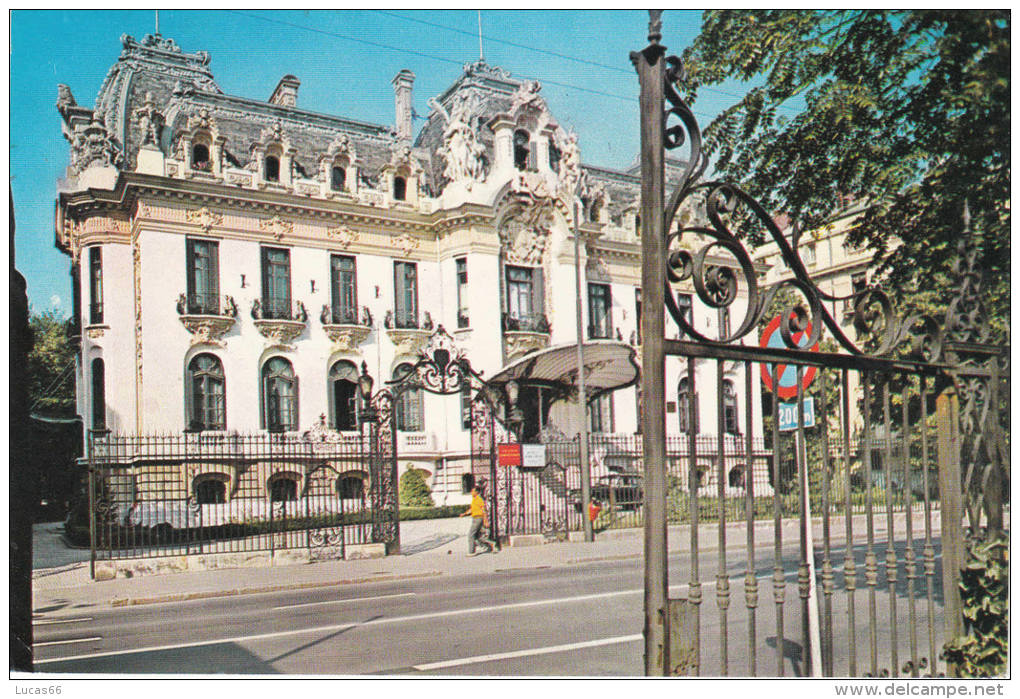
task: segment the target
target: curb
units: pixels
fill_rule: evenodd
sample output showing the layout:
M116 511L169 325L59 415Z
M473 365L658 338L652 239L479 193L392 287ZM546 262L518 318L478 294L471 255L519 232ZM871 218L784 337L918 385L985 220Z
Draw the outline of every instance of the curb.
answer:
M334 587L344 585L372 582L427 578L443 575L442 571L427 571L429 572L399 575L379 575L368 578L347 579L324 582L309 582L233 589L159 595L151 597L114 598L108 602L111 607L121 607L162 603L187 601L254 594L262 594L282 591Z

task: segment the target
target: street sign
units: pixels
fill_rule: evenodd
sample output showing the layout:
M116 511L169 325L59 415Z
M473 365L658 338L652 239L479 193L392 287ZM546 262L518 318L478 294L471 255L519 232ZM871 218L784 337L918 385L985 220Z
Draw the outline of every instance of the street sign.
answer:
M779 380L779 386L775 392L781 400L788 400L795 397L797 393L797 367L792 365L784 365L780 364L776 370ZM760 343L761 348L782 349L788 349L783 339L779 328L781 319L778 315L769 322L761 336ZM793 338L799 349L818 352L820 346L817 342L812 346L808 347L811 329L810 323L807 330L793 334ZM762 362L761 367L762 380L767 390L773 391L772 380L773 367L771 363ZM803 369L801 384L805 391L813 380L817 371L816 367L812 366Z
M789 431L797 429L798 425L797 403L780 403L778 411L779 419L779 431ZM814 408L814 401L813 397L808 397L803 400L804 416L803 420L805 428L815 427Z
M520 444L498 444L498 465L502 467L520 466L522 462L522 450Z
M522 459L520 465L524 468L544 468L546 465L546 446L542 444L525 444L521 445L522 453Z

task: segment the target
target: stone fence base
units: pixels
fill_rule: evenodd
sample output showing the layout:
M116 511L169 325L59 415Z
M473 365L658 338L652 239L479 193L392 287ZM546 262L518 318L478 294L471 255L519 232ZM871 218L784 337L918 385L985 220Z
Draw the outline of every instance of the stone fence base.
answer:
M239 553L204 554L97 561L95 565L95 580L100 581L149 575L212 570L230 568L269 567L303 564L332 560L354 560L386 557L386 546L382 543L346 545L346 557L340 547L322 547L311 549L290 549L275 551L258 551Z

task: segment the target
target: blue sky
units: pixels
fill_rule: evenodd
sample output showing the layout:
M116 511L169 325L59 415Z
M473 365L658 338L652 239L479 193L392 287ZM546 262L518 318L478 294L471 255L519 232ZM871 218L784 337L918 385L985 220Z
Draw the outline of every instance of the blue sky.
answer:
M160 34L176 41L185 52L208 51L214 78L226 93L267 100L281 76L290 72L301 80L299 104L302 108L384 125L395 122L391 80L404 67L415 72L414 109L421 116L429 114L427 99L442 92L459 76L463 64L478 59L478 16L476 10L376 11L160 10ZM156 29L154 11L32 11L18 10L10 14L10 175L17 219L16 264L28 282L29 301L36 312L54 308L63 316L71 307L67 257L54 248L53 220L56 183L68 165L69 153L55 106L58 82L69 85L78 103L92 107L102 81L122 50L119 38L124 32L138 39ZM481 15L485 61L509 70L514 76L539 80L551 111L565 128L577 130L584 163L624 169L635 161L638 149L638 81L627 56L647 43L646 11L483 11ZM676 55L692 42L700 27L700 12L671 11L664 14L663 43ZM695 109L703 129L714 115L740 98L741 86L724 84L717 90L703 90Z

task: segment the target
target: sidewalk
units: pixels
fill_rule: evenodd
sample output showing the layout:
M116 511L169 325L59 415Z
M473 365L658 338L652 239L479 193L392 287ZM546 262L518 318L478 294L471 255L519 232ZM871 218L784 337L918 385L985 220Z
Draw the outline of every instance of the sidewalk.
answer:
M392 580L501 572L588 564L603 561L643 557L643 528L612 530L601 533L594 542L574 541L523 547L505 547L497 553L466 557L468 521L461 519L411 521L401 524L402 553L383 558L262 567L209 570L136 577L96 582L89 579L89 550L68 549L59 538L61 524L35 525L33 589L35 610L60 614L95 606L120 606ZM683 525L669 527L669 553L689 552L690 527ZM699 526L699 548L703 553L717 548L718 529L714 523ZM743 521L727 524L727 549L743 550L746 532ZM756 548L773 545L774 522L761 520L755 524ZM790 519L783 521L783 540L788 543L797 541L798 521ZM833 527L833 542L841 540L842 520ZM897 539L903 535L903 514L897 515ZM813 527L816 540L820 538L821 522L816 519ZM855 517L855 533L864 522Z

